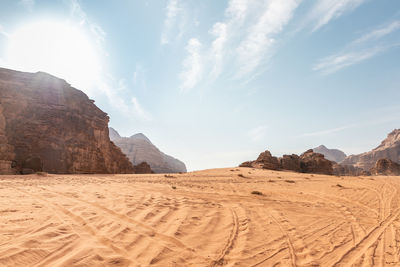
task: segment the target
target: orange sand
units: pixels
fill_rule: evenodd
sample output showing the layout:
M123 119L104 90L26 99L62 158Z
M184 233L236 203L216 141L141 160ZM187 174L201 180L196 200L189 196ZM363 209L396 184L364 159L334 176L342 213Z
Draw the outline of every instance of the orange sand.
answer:
M217 265L242 266L399 266L400 220L400 210L399 177L341 177L280 172L242 168L227 168L202 171L184 174L173 174L171 178L160 174L146 175L96 175L0 176L0 266L213 266ZM263 195L250 194L259 190Z

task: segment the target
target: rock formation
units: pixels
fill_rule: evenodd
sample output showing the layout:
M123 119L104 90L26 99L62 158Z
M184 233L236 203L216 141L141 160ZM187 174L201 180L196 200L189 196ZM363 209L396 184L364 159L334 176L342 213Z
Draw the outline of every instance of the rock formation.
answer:
M337 162L338 163L342 161L346 158L346 154L342 151L337 149L329 149L323 145L321 145L317 147L312 150L317 153L323 154L325 158L331 161Z
M326 174L331 175L333 174L333 166L332 162L324 158L323 154L313 152L312 148L299 156L294 154L290 155L285 155L280 158L275 157L267 150L261 153L258 158L254 161L248 161L243 163L238 166L242 167L248 167L268 169L275 170L288 170L297 172L310 173Z
M333 166L332 162L324 158L324 154L316 153L311 149L303 153L300 157L300 159L301 171L307 173L315 173L333 175Z
M381 159L389 159L396 163L400 163L400 129L396 129L388 134L387 138L376 148L371 151L367 152L357 155L351 155L346 158L340 163L346 165L351 165L355 167L358 167L362 169L367 171L374 167L377 161Z
M40 171L52 173L133 173L133 166L119 148L110 141L108 133L108 125L109 117L102 111L82 92L72 87L63 80L42 72L34 73L26 73L0 68L0 173L26 173Z
M286 170L288 170L296 172L302 172L301 163L300 157L298 155L294 154L290 155L283 155L280 159L279 157L280 168Z
M147 162L155 173L171 173L186 172L186 167L184 163L170 156L163 153L154 145L151 142L144 134L140 133L133 135L130 137L121 137L117 131L110 127L109 131L111 140L125 153L131 162L135 165L139 164L142 162Z
M396 163L389 159L381 159L377 161L375 167L371 169L371 171L370 172L375 175L390 175L399 176L400 174L400 164Z

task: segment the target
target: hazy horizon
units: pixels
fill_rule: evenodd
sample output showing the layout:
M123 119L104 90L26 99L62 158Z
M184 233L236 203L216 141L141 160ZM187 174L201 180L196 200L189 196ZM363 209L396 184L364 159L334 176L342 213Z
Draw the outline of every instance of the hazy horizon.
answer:
M234 166L246 160L253 159L267 148L274 155L297 153L321 145L342 150L348 155L364 152L376 147L394 128L400 128L400 62L400 1L355 0L283 1L277 0L186 1L180 0L152 1L95 1L61 0L57 1L31 0L15 1L7 0L0 3L0 67L32 72L44 71L63 79L95 100L96 105L110 116L110 125L124 137L142 132L162 151L183 161L189 170Z

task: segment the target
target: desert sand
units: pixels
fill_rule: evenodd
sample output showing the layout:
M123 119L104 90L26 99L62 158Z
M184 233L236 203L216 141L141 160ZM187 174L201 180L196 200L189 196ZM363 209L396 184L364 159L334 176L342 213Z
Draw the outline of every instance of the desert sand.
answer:
M0 266L218 266L399 266L400 212L399 177L342 177L261 170L246 168L226 168L165 176L161 174L137 175L56 175L0 176ZM263 194L251 194L256 190Z

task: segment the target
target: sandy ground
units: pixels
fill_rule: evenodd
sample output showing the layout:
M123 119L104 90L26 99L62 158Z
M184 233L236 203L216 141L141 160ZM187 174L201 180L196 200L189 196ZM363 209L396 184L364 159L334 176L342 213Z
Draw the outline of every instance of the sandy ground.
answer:
M0 176L0 266L214 266L218 265L239 266L400 266L400 197L399 193L400 177L341 177L280 172L242 168L228 168L173 175L169 178L159 174L149 175L96 175ZM251 193L258 190L262 195Z

